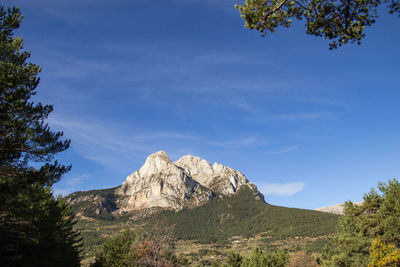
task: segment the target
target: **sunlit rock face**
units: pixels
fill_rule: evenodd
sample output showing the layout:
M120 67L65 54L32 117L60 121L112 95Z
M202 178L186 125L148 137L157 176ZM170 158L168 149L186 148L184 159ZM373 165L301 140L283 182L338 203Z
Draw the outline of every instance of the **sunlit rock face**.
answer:
M181 209L186 206L197 206L208 200L214 196L212 191L203 187L191 178L183 169L171 162L168 156L164 151L160 151L149 156L142 167L127 177L121 188L117 190L117 194L129 196L129 201L125 207L121 207L121 211L126 211L157 207L176 210Z
M172 163L165 151L159 151L149 156L142 167L127 177L126 181L116 190L116 194L129 198L126 204L120 207L120 211L130 211L156 207L177 210L187 207L193 207L203 204L218 194L227 195L234 194L242 185L247 185L256 191L259 198L264 198L254 185L250 183L242 173L217 163L211 164L205 160L191 155L184 156Z
M222 165L218 163L211 164L205 160L195 156L187 155L174 162L176 165L182 168L195 180L200 184L216 192L221 193L225 195L229 195L235 193L239 187L250 182L246 178L241 172L232 169L228 167Z

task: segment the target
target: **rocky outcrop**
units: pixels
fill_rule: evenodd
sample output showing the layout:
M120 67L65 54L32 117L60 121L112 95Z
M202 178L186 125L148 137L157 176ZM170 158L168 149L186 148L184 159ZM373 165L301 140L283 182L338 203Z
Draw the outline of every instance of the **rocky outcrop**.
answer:
M122 185L116 192L118 195L129 196L129 200L124 207L121 207L121 211L141 210L141 209L158 207L163 208L176 210L181 209L186 206L190 207L200 205L214 196L214 193L194 180L185 170L172 162L164 151L160 151L149 156L142 167L127 177L126 181Z
M321 212L325 212L330 213L342 215L344 211L344 208L345 204L343 203L341 204L337 204L329 206L327 206L315 209L316 210ZM363 202L356 202L352 204L354 204L358 206L362 205Z
M242 186L246 186L253 190L256 198L263 199L263 195L257 190L256 186L249 182L245 176L240 172L218 163L211 164L205 160L195 156L187 155L174 162L171 161L165 151L159 151L149 156L142 167L128 176L123 184L113 190L111 196L108 194L106 199L90 194L91 198L95 199L97 209L101 212L120 212L140 211L146 209L164 209L179 210L183 208L192 208L203 204L218 195L224 195L228 196L236 193ZM73 200L70 196L70 203L78 205L82 198L74 196ZM101 208L101 203L105 203L105 207ZM87 199L89 194L84 194Z
M195 156L187 155L174 162L175 165L180 167L186 171L190 176L200 184L207 188L211 190L225 195L229 195L235 193L239 187L245 184L248 184L249 182L245 176L240 172L227 167L215 162L213 165L205 160Z

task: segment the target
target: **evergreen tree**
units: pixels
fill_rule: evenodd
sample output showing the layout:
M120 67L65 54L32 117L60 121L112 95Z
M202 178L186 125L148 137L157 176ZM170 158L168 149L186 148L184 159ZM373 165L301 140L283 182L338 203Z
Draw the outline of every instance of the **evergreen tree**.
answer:
M378 187L379 193L374 189L364 196L364 201L359 207L351 202L346 202L343 216L339 219L338 231L333 240L335 248L324 252L324 265L331 266L367 266L370 261L370 256L372 241L377 238L384 244L392 244L394 249L400 249L400 184L397 179L389 180L388 184L383 183L379 183Z
M277 27L281 26L286 27L290 27L293 19L306 19L306 33L312 35L331 40L330 49L336 48L349 42L361 44L361 39L365 36L364 29L368 26L374 24L377 17L377 10L381 5L386 4L390 14L396 13L400 15L400 0L362 0L364 1L335 0L245 0L244 4L235 6L240 12L245 22L245 27L251 29L255 29L261 32L264 37L267 32L274 32Z
M227 258L227 265L231 267L240 267L242 263L243 259L243 257L238 253L232 251L228 253Z
M23 41L21 37L15 37L13 32L20 26L23 17L17 7L7 9L0 5L0 261L5 266L78 266L80 259L79 252L80 242L79 235L73 228L75 220L64 200L54 198L51 191L53 184L60 180L61 176L69 170L71 166L65 166L52 159L55 154L68 148L70 140L60 140L63 132L52 132L45 120L54 108L50 105L44 105L30 101L39 82L40 67L27 61L31 54L23 49Z
M252 253L245 257L241 265L239 266L244 267L282 267L286 266L289 262L289 257L288 253L281 249L274 253L273 252L265 251L261 250L259 247L255 247L252 252Z
M122 233L115 236L109 239L104 242L99 253L96 257L95 263L91 266L96 267L109 267L132 266L139 266L138 260L139 260L138 250L139 244L141 241L141 234L137 231L127 230Z
M133 230L127 230L105 241L102 246L100 252L96 257L95 263L91 266L97 267L137 266L152 267L163 266L168 267L179 266L178 260L173 252L175 240L173 236L173 226L169 226L164 222L153 221L150 225L145 225L144 227Z

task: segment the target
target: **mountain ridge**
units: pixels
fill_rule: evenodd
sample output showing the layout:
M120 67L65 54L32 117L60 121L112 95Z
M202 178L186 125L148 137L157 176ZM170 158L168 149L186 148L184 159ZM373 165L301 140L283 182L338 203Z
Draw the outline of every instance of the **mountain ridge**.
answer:
M203 205L212 199L218 196L227 196L235 194L241 187L245 186L254 191L255 197L264 201L264 196L242 173L227 166L224 166L216 162L212 165L205 160L195 156L189 155L184 156L176 161L172 162L165 151L159 151L148 156L142 167L129 175L121 185L114 188L107 189L76 192L65 197L77 213L89 214L121 214L125 212L139 211L149 209L155 209L180 210L184 208L191 208Z
M314 210L327 213L339 214L337 215L343 215L344 211L345 203L338 203L340 204L337 204L321 207ZM359 202L354 202L355 205L359 206L363 204L363 201Z

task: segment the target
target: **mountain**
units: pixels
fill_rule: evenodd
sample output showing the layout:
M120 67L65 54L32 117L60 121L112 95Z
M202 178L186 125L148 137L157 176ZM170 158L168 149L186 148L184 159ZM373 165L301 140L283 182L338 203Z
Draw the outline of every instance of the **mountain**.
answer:
M333 233L337 224L338 215L315 211L275 206L265 202L264 197L252 183L240 172L218 163L211 164L205 160L191 155L184 156L173 163L163 150L149 156L141 168L130 174L120 186L113 188L73 193L65 197L78 217L77 229L81 232L84 242L85 258L93 257L101 244L109 237L127 228L150 226L159 221L175 227L174 235L182 246L182 251L186 251L187 246L201 248L217 245L228 251L235 244L239 244L243 250L248 251L255 245L272 246L288 242L293 246L313 242L318 249L322 248L326 236Z
M215 197L228 196L235 194L240 188L245 187L251 189L254 193L256 198L264 200L264 196L260 193L255 185L250 182L242 173L231 168L217 163L211 164L205 160L191 155L184 156L173 163L164 151L159 151L149 156L142 167L128 176L121 186L103 190L95 190L83 192L76 192L71 194L66 197L67 201L71 204L73 210L79 214L89 215L94 214L119 214L136 211L152 213L156 210L172 210L177 211L186 208L191 208L203 205Z
M282 207L271 205L265 202L251 186L242 186L233 194L214 197L202 205L191 208L184 208L180 210L161 209L161 210L146 209L138 211L133 211L116 216L112 214L85 214L88 216L78 216L77 229L81 232L84 242L84 257L88 259L94 256L100 245L110 237L128 228L152 227L158 221L174 227L174 236L177 241L177 253L191 258L194 262L199 261L200 251L212 250L227 253L233 249L246 253L256 246L272 248L281 247L295 251L301 246L309 248L316 252L321 253L323 247L327 242L326 237L335 232L339 215L309 210ZM105 196L116 189L96 191L97 195Z
M343 203L339 204L337 204L329 206L327 206L315 209L317 211L336 214L342 215L344 211L344 208L345 204ZM362 205L363 202L355 202L354 204L360 206L358 205Z

